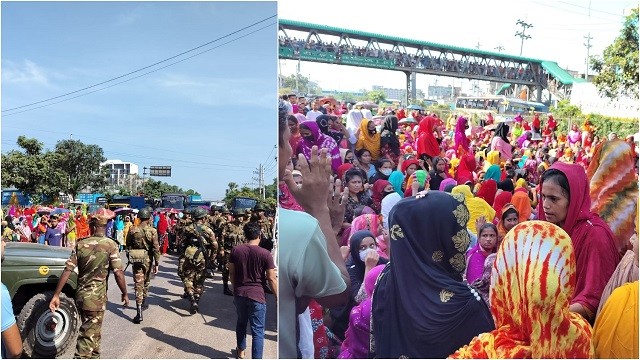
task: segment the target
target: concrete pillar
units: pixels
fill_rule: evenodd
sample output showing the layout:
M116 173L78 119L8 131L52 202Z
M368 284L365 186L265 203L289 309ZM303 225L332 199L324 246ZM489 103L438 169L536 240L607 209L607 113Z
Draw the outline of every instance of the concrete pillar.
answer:
M538 102L542 102L542 93L543 87L541 85L537 85L536 88L536 101Z

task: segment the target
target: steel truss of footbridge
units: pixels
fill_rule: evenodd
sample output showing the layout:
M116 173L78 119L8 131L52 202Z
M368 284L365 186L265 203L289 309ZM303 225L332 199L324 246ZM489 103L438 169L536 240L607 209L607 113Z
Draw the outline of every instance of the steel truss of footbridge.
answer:
M407 103L416 99L415 77L417 73L479 80L503 83L501 92L515 92L515 85L528 87L531 101L548 102L552 94L561 100L570 95L572 83L585 81L573 76L559 66L556 62L466 48L439 44L426 41L415 40L289 20L279 19L279 58L286 59L392 70L404 72L407 78ZM304 33L301 38L289 36L295 32ZM546 99L543 100L543 90L546 90Z

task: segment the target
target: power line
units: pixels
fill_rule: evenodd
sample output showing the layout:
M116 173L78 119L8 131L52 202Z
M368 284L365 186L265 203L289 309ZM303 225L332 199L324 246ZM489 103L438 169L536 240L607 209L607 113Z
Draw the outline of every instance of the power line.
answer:
M46 107L63 102L88 95L96 92L104 90L115 86L141 77L150 74L179 63L200 55L218 48L253 34L257 32L265 29L276 24L271 22L271 24L229 41L221 44L210 49L201 52L194 55L159 68L142 74L138 76L119 82L109 86L85 93L76 96L51 103L17 112L10 114L6 114L2 116L6 117L34 110Z
M601 13L619 17L624 17L624 15L616 14L600 10L591 9L589 5L589 11L593 11ZM578 7L583 9L587 9L587 7L582 6L563 1L558 1L559 3L563 3L571 6Z
M587 16L587 14L580 12L574 11L564 8L551 5L535 1L531 1L534 3L545 6L561 10L568 12L577 14L585 16ZM594 18L607 21L612 19L606 19L606 18L591 16Z
M277 16L278 15L273 15L250 25L235 31L211 41L163 60L117 77L92 85L84 88L61 95L47 99L32 103L9 109L3 110L1 112L6 112L30 106L63 97L105 84L130 75L155 66L194 51L235 34L268 20Z

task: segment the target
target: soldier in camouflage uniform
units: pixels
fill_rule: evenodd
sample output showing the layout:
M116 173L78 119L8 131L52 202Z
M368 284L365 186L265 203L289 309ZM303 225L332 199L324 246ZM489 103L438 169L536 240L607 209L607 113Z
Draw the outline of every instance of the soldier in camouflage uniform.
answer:
M185 209L183 212L183 218L179 219L175 227L176 241L178 252L180 254L178 266L178 274L182 281L184 281L182 272L184 261L184 252L185 248L184 243L184 229L192 224L190 209ZM186 298L187 296L186 288L185 287L183 297Z
M273 240L273 224L270 219L265 216L265 212L264 208L260 205L256 205L254 208L254 215L252 218L252 222L257 222L260 226L261 230L260 239L261 240L259 246L269 251L272 251L274 245Z
M244 236L243 227L245 223L245 213L244 209L234 210L234 221L226 223L222 231L222 235L224 243L223 248L219 252L223 252L222 261L222 269L223 291L225 295L233 296L233 293L228 285L229 279L229 271L227 267L228 262L232 248L236 245L244 243Z
M138 217L141 221L139 225L132 226L128 233L126 240L129 260L132 264L132 272L134 277L137 315L132 321L137 324L143 321L143 308L146 307L146 300L148 293L151 272L157 274L160 257L160 251L157 230L152 226L151 213L150 209L145 208L139 211Z
M182 265L182 273L184 285L187 295L191 303L190 314L195 314L198 310L198 302L202 294L205 277L205 273L207 262L207 255L208 251L216 252L218 247L214 232L209 227L205 225L206 210L199 208L193 210L193 216L194 222L184 229L185 241L184 261Z
M214 228L213 227L216 237L216 238L220 240L219 249L218 253L216 257L218 270L223 271L222 263L224 255L224 251L222 250L223 246L223 239L222 232L227 223L230 221L230 211L225 207L221 207L221 216L216 220Z
M217 220L222 217L220 207L216 205L212 205L209 213L206 217L205 222L208 228L212 230L216 236L217 240L219 237L218 230L216 224ZM208 255L209 259L209 262L207 270L207 277L213 278L212 277L217 264L217 251L209 251Z
M109 219L106 215L102 215L104 208L92 216L90 223L92 230L93 236L78 240L74 249L59 280L55 291L49 305L50 310L54 312L60 307L59 295L74 270L78 275L78 280L76 294L76 304L82 322L77 339L75 358L100 358L101 328L107 301L107 278L110 269L114 272L117 284L121 291L121 300L126 308L129 304L125 279L117 244L111 239L105 236L107 223Z

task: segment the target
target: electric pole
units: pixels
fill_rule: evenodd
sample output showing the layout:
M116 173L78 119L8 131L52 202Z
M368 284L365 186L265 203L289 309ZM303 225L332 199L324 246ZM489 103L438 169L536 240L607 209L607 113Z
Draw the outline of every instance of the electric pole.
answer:
M494 48L494 49L498 51L499 52L500 52L505 49L502 45L500 45Z
M263 200L265 199L264 178L264 166L260 163L258 169L253 172L258 177L254 177L251 179L257 182L260 196Z
M588 80L589 60L589 55L590 51L589 51L592 46L590 42L590 40L594 39L590 35L590 31L587 36L584 36L585 40L586 38L586 43L582 44L587 48L586 59L585 79L586 80Z
M516 32L515 36L521 38L521 43L520 56L522 56L523 44L524 40L527 40L531 38L531 36L525 34L525 33L527 29L533 27L533 25L525 22L519 19L518 20L516 24L522 27L522 31L520 31Z

